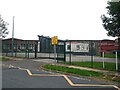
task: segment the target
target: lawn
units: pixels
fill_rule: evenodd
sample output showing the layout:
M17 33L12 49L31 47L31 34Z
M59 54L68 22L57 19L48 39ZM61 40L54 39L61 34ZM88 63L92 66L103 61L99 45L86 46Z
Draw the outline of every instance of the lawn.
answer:
M0 56L0 61L6 61L10 60L9 57L4 56Z
M99 72L94 71L84 70L76 69L63 66L52 65L46 64L48 65L44 65L44 69L45 68L53 70L63 71L64 72L76 74L84 76L100 76L104 74Z
M87 62L71 62L71 64L68 62L62 62L62 64L66 64L79 66L86 67L90 67L91 68L92 67L92 68L103 69L103 62L93 62L93 67L92 66L92 63L89 61L85 61ZM111 62L106 62L104 63L105 67L104 69L106 70L115 71L116 69L116 64Z
M42 67L48 70L51 70L63 72L67 73L74 74L82 76L86 76L93 77L95 78L108 80L118 82L120 83L120 76L117 76L111 75L107 73L108 74L94 71L83 70L79 69L66 67L64 66L60 66L47 64Z
M116 58L116 56L116 54L109 53L105 53L104 56L104 57L111 58ZM120 55L117 56L119 59L120 57ZM101 56L99 53L97 56Z

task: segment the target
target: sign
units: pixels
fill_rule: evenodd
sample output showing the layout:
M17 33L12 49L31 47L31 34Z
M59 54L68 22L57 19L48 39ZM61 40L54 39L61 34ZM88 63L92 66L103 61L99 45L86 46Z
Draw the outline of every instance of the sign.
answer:
M54 44L54 59L57 63L58 61L56 59L56 44L58 44L58 36L54 36L51 38L51 42L53 46Z
M89 52L89 44L87 43L71 43L71 52ZM66 51L70 51L70 44L65 44L67 45L66 50Z
M58 44L58 36L53 36L51 39L52 44Z

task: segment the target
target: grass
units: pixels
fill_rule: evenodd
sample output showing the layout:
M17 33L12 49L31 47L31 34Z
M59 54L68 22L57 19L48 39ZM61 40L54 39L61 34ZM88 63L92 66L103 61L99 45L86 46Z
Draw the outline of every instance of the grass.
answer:
M52 70L56 70L65 72L70 73L76 74L84 76L100 76L104 74L102 73L93 71L83 70L71 68L63 66L52 65L46 64L48 65L44 65L44 68Z
M116 54L109 53L105 53L104 56L104 57L111 58L116 58ZM101 56L99 53L97 56ZM118 58L120 58L120 55L118 55Z
M67 73L70 73L82 76L88 76L97 78L102 79L113 81L118 82L120 83L120 76L116 76L108 74L106 74L99 72L94 71L82 70L74 68L64 67L66 66L60 66L47 64L47 65L42 66L46 69L52 70L59 71Z
M69 62L65 62L63 63L62 61L62 65L63 64L75 65L78 66L87 67L91 68L92 67L92 63L88 61L84 62L71 62L71 64ZM115 71L116 69L116 64L111 62L106 62L104 63L105 67L104 69L106 70ZM93 62L93 68L102 69L103 69L103 62Z
M0 56L0 61L6 61L10 60L10 58L5 56Z

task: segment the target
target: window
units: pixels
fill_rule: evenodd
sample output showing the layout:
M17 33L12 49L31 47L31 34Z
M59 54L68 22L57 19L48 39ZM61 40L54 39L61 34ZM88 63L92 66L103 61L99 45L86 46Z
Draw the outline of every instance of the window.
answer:
M76 50L80 50L80 45L76 45Z
M69 44L68 46L67 44L67 50L70 50L71 49Z

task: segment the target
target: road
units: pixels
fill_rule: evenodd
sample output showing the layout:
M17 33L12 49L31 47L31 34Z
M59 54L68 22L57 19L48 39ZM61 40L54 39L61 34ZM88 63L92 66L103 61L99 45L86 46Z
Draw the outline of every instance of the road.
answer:
M91 56L87 56L75 55L71 55L71 61L75 62L76 61L91 61ZM102 61L107 62L114 62L115 64L116 60L116 58L105 58L97 56L93 56L93 61L100 62L104 62ZM69 61L70 57L70 55L67 55L66 58L67 61ZM120 62L120 58L117 59L118 61L119 62Z
M87 89L94 90L102 90L100 89L107 90L118 90L118 87L117 87L110 82L108 82L97 80L93 80L86 77L78 77L69 75L65 75L58 73L50 72L42 70L39 67L44 64L47 63L55 63L54 61L47 59L31 59L27 60L11 61L3 61L2 66L3 66L2 71L2 87L5 88L80 88L84 90L89 90Z
M75 62L76 61L91 61L91 56L83 55L77 55L71 54L71 61ZM114 62L115 64L116 60L115 58L104 58L103 60L103 57L95 56L93 57L93 61L97 61L102 62L104 60L106 62ZM40 57L44 57L49 58L50 57L54 58L54 54L52 53L53 54L45 53L37 53L37 57L39 58ZM18 53L17 52L16 57L25 57L27 54L28 56L28 54L22 53ZM35 58L35 57L34 53L29 53L29 57L30 58ZM66 61L69 61L70 59L70 54L66 54ZM8 56L11 56L11 53L7 53ZM120 62L120 58L118 58L118 62ZM3 53L3 55L6 55L6 53Z

